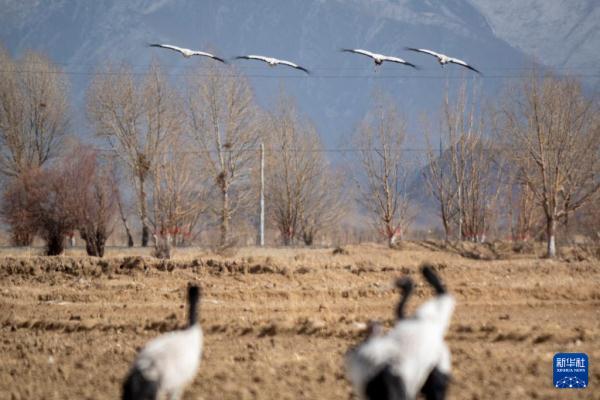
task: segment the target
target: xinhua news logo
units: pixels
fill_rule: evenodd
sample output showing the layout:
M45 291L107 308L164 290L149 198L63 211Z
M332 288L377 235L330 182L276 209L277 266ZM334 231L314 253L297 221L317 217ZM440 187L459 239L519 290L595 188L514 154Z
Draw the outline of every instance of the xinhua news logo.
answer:
M587 354L583 353L556 353L553 359L553 379L554 387L560 389L585 389L588 385L588 376L589 364Z

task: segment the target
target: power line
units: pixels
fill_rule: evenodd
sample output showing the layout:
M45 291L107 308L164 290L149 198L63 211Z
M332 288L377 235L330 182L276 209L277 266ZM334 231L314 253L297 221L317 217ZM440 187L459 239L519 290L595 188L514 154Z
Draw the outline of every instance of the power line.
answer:
M411 75L407 74L397 75L351 74L334 75L334 74L323 75L311 74L313 75L265 74L220 74L219 76L225 78L238 78L243 77L263 79L277 79L288 78L305 80L326 79L361 79L361 78L382 80L391 79L418 79L445 80L466 79L465 75ZM65 75L94 76L121 76L130 74L134 76L147 76L152 72L141 72L133 71L125 73L121 72L93 71L38 70L0 70L1 73L14 72L25 74L42 74ZM523 79L523 74L499 74L497 75L483 75L481 76L473 75L473 79ZM212 74L202 73L185 73L163 72L161 73L166 76L182 76L207 77L213 76ZM584 79L589 78L600 78L600 74L568 74L569 77Z
M356 148L324 148L302 149L297 149L293 148L289 149L271 149L265 148L264 153L281 153L285 152L296 153L347 153L370 152L381 152L385 149L376 147L366 148L354 147ZM195 150L175 151L174 154L194 154L209 153L213 154L222 153L259 153L261 149L258 148L254 149L243 149L235 150L229 149L215 150ZM403 148L388 149L388 151L395 152L410 152L421 153L434 152L434 149L411 147L401 147ZM111 149L95 148L94 150L103 153L111 153L116 154L119 152L115 149ZM505 146L494 146L494 150L513 150L516 148ZM163 152L160 154L164 154L168 152Z
M513 66L502 67L479 65L477 66L486 71L538 71L551 70L555 71L586 70L599 71L597 66L549 67ZM166 67L184 69L202 69L209 70L213 68L205 64L188 65L184 65L172 63L159 63L159 67ZM370 68L367 66L358 67L346 66L342 68L338 65L318 66L310 68L311 71L328 70L365 70ZM98 67L98 63L59 62L58 62L51 62L56 65L78 67ZM113 65L117 66L124 65L130 67L148 68L153 64L143 63L136 64L126 63L114 63ZM248 65L240 66L236 65L236 68L242 70L264 70L267 66L252 66ZM28 62L32 65L45 65L48 63L42 62Z

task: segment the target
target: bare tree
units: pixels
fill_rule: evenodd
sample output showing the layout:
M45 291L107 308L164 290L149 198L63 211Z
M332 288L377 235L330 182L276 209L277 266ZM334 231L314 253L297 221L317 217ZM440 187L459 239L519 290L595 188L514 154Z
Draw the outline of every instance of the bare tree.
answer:
M507 156L518 168L517 179L531 191L536 204L543 210L546 224L547 256L553 258L556 254L556 246L555 242L557 223L588 203L600 189L600 123L598 102L585 97L578 81L571 78L557 78L549 73L540 79L535 72L521 82L520 87L510 92L500 110L501 123L499 126L500 138L508 149Z
M343 185L331 171L322 151L322 146L317 132L310 122L299 120L295 105L291 99L281 94L277 102L278 106L275 112L270 114L268 128L269 136L267 142L268 166L266 199L270 217L280 233L283 244L288 245L300 234L306 245L311 245L317 235L324 227L337 222L343 213L341 197Z
M405 124L391 100L382 94L375 94L374 99L374 107L358 127L355 134L355 141L360 150L360 170L355 178L359 189L361 205L369 212L375 229L386 237L389 245L393 246L406 230L411 218L409 198L406 189L407 171L407 163L403 156L402 147L405 137Z
M142 246L147 246L149 237L147 180L156 165L158 157L168 144L170 137L177 135L182 128L182 112L180 99L176 91L172 89L158 66L153 64L142 82L137 82L130 68L124 65L120 67L107 66L104 71L95 78L90 87L88 94L88 114L98 136L105 138L125 164L136 187L139 216L142 224Z
M75 160L80 169L79 174L81 180L77 183L78 189L74 196L75 203L73 208L77 214L77 227L83 240L85 241L87 255L103 257L106 241L112 233L115 213L117 208L118 188L112 166L108 160L102 160L96 151L87 146L80 146L76 147L70 159Z
M317 237L322 233L332 233L336 231L341 221L348 212L348 205L345 200L348 198L346 187L346 175L342 171L331 169L333 168L326 160L322 160L322 172L316 176L312 183L306 198L306 203L300 215L300 228L303 240L306 245L312 245Z
M68 84L66 76L45 56L32 52L27 52L21 60L15 61L8 54L4 48L0 46L0 173L10 177L16 177L21 173L41 166L56 154L61 144L61 138L66 134L68 127Z
M6 178L8 183L22 174L39 168L56 155L68 128L68 103L67 99L68 85L65 75L47 58L37 53L28 52L20 60L14 61L4 48L0 45L0 174ZM12 242L17 245L29 245L33 239L33 234L19 217L5 219L10 226ZM18 201L21 191L10 192L10 196L17 196L11 201ZM15 183L14 188L20 187Z
M528 186L522 182L519 176L520 168L512 166L512 168L507 168L507 173L508 181L506 186L507 212L511 239L515 241L527 241L535 238L538 228L538 222L542 220L540 210L535 204L534 194Z
M451 229L457 210L455 206L455 200L457 193L452 174L449 169L449 161L447 155L442 149L442 142L440 137L439 153L434 148L429 141L429 135L426 134L427 142L427 170L423 174L431 194L435 199L438 204L440 216L446 240L450 240Z
M210 63L200 73L194 72L188 77L188 104L191 135L200 159L202 170L211 177L212 182L217 189L220 197L211 211L218 218L220 227L220 246L230 245L230 220L243 209L250 206L251 191L250 182L252 170L256 167L258 150L258 112L249 83L231 67Z
M123 225L127 239L127 247L133 247L134 245L133 235L132 235L128 220L130 212L124 197L121 191L121 183L122 181L120 168L113 163L112 174L112 179L117 187L116 194L116 199L117 208L119 213L119 217Z
M447 240L452 227L456 225L460 240L483 241L491 227L497 212L495 205L499 195L501 186L499 180L504 171L502 157L496 157L495 145L493 141L485 136L485 126L482 112L477 117L474 102L469 105L469 99L466 92L466 84L462 84L452 103L447 90L442 109L440 148L438 156L428 138L428 150L427 154L429 170L425 175L431 192L436 199L440 208L440 213ZM447 148L442 151L442 141L447 143Z
M189 144L184 142L184 138L181 137L173 141L168 151L162 153L153 172L153 190L151 204L152 211L150 221L154 229L155 245L155 254L160 258L170 258L171 245L185 245L196 235L197 224L205 206L205 199L206 195L202 180L198 179L194 161L194 155L186 150Z

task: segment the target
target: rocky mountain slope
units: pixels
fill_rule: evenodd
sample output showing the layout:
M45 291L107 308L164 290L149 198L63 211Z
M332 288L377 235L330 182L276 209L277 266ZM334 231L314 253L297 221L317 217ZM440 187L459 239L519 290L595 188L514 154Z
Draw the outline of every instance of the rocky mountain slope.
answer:
M513 48L499 32L505 32L496 17L490 18L485 12L498 16L497 7L483 1L451 0L293 0L289 1L259 0L250 2L206 0L200 3L190 0L77 1L73 0L2 0L0 4L0 39L16 56L29 48L43 51L62 64L71 76L75 106L82 110L85 90L96 66L108 60L126 60L140 72L156 57L176 80L182 80L187 67L201 63L199 59L186 60L172 53L146 47L147 42L162 41L197 48L211 48L227 57L248 53L263 53L300 62L315 72L310 78L295 70L274 69L252 62L241 62L237 64L251 79L262 105L272 104L281 86L297 97L300 109L316 123L328 145L334 146L343 141L368 108L371 92L382 88L393 94L409 122L415 143L422 143L417 127L418 114L436 111L445 86L454 84L463 76L476 82L484 93L494 93L501 85L508 70L526 65L526 44L517 44ZM405 46L429 47L468 60L486 73L484 80L476 78L469 72L453 65L442 70L431 57L404 51ZM410 59L422 67L420 72L398 65L386 65L376 72L368 59L339 52L340 47L361 47Z

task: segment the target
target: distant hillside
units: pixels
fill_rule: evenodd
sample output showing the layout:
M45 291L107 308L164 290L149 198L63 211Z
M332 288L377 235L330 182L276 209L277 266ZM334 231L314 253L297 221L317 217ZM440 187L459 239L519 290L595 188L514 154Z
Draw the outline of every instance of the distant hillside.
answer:
M186 71L184 67L201 63L199 59L187 60L172 53L146 47L148 41L172 42L189 47L211 48L228 57L246 53L263 53L300 62L316 72L309 78L295 70L273 69L251 62L240 62L238 66L250 76L261 104L269 105L282 85L297 98L300 109L317 124L328 146L338 146L365 112L370 100L369 95L376 88L384 88L394 95L405 115L413 124L411 139L414 144L423 143L414 125L423 111L437 110L440 94L446 84L444 78L473 77L471 73L454 65L442 70L431 57L404 51L405 46L422 46L437 49L466 59L484 71L523 66L525 56L496 35L479 8L464 0L356 0L342 1L302 0L290 1L268 0L245 1L229 0L175 0L87 1L65 0L1 0L0 38L14 55L31 48L45 52L70 72L76 107L80 110L90 76L97 64L109 59L129 61L141 72L154 56L175 76ZM420 72L398 65L385 65L376 74L369 59L339 52L339 48L356 46L405 57L423 67ZM503 81L490 78L481 81L485 92L492 93ZM81 125L86 119L78 118Z

